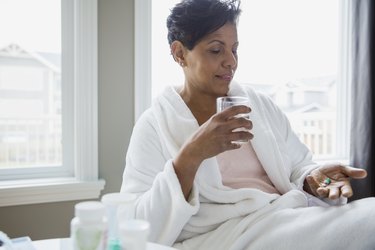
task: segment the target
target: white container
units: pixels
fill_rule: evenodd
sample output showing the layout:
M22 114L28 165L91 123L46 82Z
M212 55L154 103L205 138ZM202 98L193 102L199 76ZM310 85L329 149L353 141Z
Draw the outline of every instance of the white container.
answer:
M112 215L116 216L117 220L121 221L124 220L134 219L134 210L135 202L137 197L135 194L127 193L122 193L119 192L115 193L109 193L102 196L101 201L106 207L108 212Z
M118 231L119 222L130 219L134 218L134 205L136 198L136 194L122 193L109 193L102 196L101 202L105 205L107 213L108 223L108 231L107 246L107 250L114 250L121 249L121 242Z
M139 219L132 219L134 220L130 220L122 221L120 224L120 236L123 248L123 249L130 250L145 250L147 245L148 238L150 227L150 225L148 221Z
M106 244L107 225L105 217L105 206L101 202L93 201L89 201L85 202L82 202L75 205L75 218L72 219L71 224L71 236L73 248L75 250L105 250Z

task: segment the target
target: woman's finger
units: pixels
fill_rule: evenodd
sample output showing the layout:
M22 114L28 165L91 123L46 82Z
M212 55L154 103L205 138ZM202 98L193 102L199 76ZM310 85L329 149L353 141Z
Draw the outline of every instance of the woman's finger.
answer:
M351 177L357 179L361 179L366 177L367 175L367 171L363 169L356 168L348 166L343 166L343 172L349 177Z
M340 194L340 191L338 187L330 187L329 189L329 193L328 198L332 200L339 198Z
M252 121L249 120L244 118L238 118L231 120L226 123L227 129L232 131L238 129L243 128L249 130L253 129L252 128Z
M319 196L320 197L324 198L328 197L329 191L329 189L324 187L319 187L318 189L317 187L317 192Z
M318 182L316 181L312 175L307 175L305 179L306 179L306 181L309 186L310 191L315 195L320 195L317 193L317 189L320 187Z
M341 188L341 192L342 196L349 198L350 197L353 195L353 191L350 185L343 185Z
M242 145L239 143L232 142L228 145L227 150L232 150L240 148Z
M247 131L235 131L237 132L232 132L232 134L228 137L230 140L231 141L250 141L254 136L251 132Z

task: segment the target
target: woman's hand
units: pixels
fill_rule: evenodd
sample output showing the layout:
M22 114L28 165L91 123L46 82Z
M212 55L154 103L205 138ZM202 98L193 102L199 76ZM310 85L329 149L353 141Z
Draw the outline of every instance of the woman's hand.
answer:
M252 123L249 119L238 117L236 115L248 113L252 110L249 107L240 105L228 108L221 112L214 115L199 128L199 129L187 142L196 154L203 160L214 156L225 151L239 148L241 145L233 142L239 140L248 141L253 138L253 134L249 131L252 129ZM245 128L247 131L232 131L239 128Z
M201 163L205 160L225 151L235 149L240 147L240 145L232 142L238 140L248 141L253 138L253 134L249 133L252 128L252 122L246 118L234 117L239 114L248 113L252 110L246 106L232 106L219 113L215 114L203 124L200 127L185 143L174 160L173 163L176 174L180 182L182 190L186 199L188 200L195 177L195 175ZM249 131L240 131L234 132L234 130L238 128L244 128Z
M337 199L341 196L346 197L350 197L354 194L350 182L350 178L361 179L366 177L367 173L365 170L342 165L338 164L326 164L314 170L306 177L304 185L304 190L313 195L317 197L333 199Z

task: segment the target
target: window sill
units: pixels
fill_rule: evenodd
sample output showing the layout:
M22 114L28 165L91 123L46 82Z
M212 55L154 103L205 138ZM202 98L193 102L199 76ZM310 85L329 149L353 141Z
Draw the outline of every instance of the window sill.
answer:
M88 181L80 181L73 178L53 178L49 179L7 181L2 181L0 184L0 207L31 204L45 203L66 201L86 199L97 199L100 195L100 191L104 189L105 182L104 180Z

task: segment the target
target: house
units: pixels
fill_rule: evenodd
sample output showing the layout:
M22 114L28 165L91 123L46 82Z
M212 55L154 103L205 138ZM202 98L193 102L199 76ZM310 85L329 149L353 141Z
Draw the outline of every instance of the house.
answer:
M319 77L304 79L300 79L277 85L263 84L249 84L259 91L271 97L285 113L291 113L314 112L333 110L336 104L336 76L325 76L323 77Z
M31 115L51 115L61 113L61 89L60 85L61 79L60 64L56 57L52 58L51 54L47 59L48 54L39 54L35 52L31 52L16 44L11 44L0 49L0 117L10 117L25 116L25 113ZM53 93L53 97L51 100L49 93Z
M287 115L293 128L301 140L311 149L313 153L321 158L328 157L335 153L333 145L336 139L336 132L335 128L336 116L335 110L336 100L336 76L326 76L290 81L286 83L278 85L250 84L253 88L271 97Z
M61 75L59 59L59 55L47 54L39 54L35 52L29 51L17 44L13 43L0 49L0 165L13 166L21 166L27 164L55 165L61 162L61 135L62 131L61 124Z

